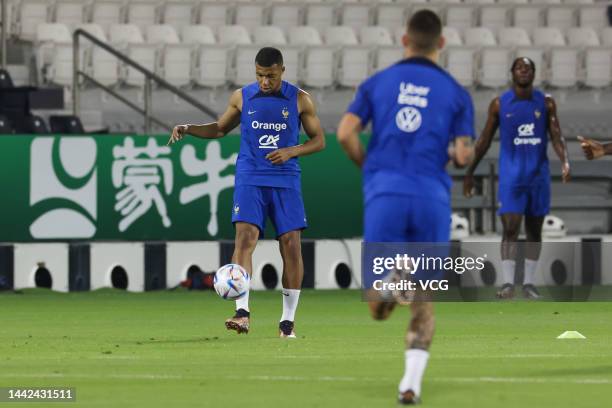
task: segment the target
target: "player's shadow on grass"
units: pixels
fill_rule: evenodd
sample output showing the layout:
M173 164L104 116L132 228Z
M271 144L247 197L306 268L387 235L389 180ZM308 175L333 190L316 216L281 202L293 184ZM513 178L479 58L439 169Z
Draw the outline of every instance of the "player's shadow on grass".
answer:
M600 365L602 366L588 367L565 368L530 371L525 375L534 377L545 376L563 376L586 375L591 375L608 374L612 373L612 365Z

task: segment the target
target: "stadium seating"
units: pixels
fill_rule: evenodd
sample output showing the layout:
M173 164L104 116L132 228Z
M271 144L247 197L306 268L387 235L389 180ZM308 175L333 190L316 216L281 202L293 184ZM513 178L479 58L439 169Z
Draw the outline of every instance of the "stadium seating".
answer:
M586 48L585 53L584 82L585 86L593 88L604 88L609 86L612 81L612 51L608 48Z
M318 3L307 3L305 9L305 25L314 27L321 31L331 26L336 25L336 4Z
M20 38L27 40L32 40L36 38L37 28L40 24L45 24L48 20L48 14L49 8L47 0L23 0L20 4L19 15L19 19L16 30Z
M189 44L215 44L216 42L214 34L212 30L209 26L203 25L187 25L181 27L181 34L183 42Z
M354 31L352 27L346 26L335 26L333 27L328 27L325 32L325 43L328 45L336 45L340 46L351 45L357 45L358 41Z
M378 26L373 26L371 27L362 27L360 30L360 43L363 45L370 45L374 46L381 45L393 45L393 40L389 31L389 30L384 27Z
M318 30L313 27L305 26L300 26L298 27L292 27L289 31L289 43L295 45L320 45L323 43L320 35Z
M469 28L465 29L464 34L464 41L465 45L470 46L496 46L496 41L495 37L493 33L490 29L483 27L477 27L475 28Z
M122 18L121 3L109 0L107 1L102 0L100 1L96 1L92 3L91 18L90 22L100 25L108 34L111 26L123 23Z
M228 3L210 1L201 3L200 7L199 18L198 20L200 24L206 25L214 29L228 24L228 18L230 9Z
M73 29L85 22L85 11L84 2L77 0L59 0L55 7L54 14L55 16L53 22L60 23L67 25L69 28Z
M181 27L195 23L194 4L178 1L174 1L172 2L167 2L164 7L163 12L162 23L172 25L177 31L181 29Z
M480 14L479 25L491 29L496 29L507 26L509 22L509 8L504 5L488 5L480 8Z
M222 26L218 28L218 38L220 44L229 45L238 45L251 44L251 39L249 34L246 28L242 26L238 25L228 25L226 26Z
M255 3L246 2L238 4L240 5L235 9L235 19L234 24L242 26L246 28L251 31L256 27L258 27L262 25L264 21L264 4L260 3Z
M543 28L540 27L533 30L533 41L534 45L539 46L565 46L565 40L563 35L559 29L547 27Z
M584 27L579 28L575 27L574 28L570 28L567 32L568 45L575 47L596 47L600 45L600 42L596 32L592 28Z
M447 26L443 28L443 36L445 37L446 45L447 46L459 46L463 44L463 41L460 34L458 30L453 27L449 27Z
M127 20L126 18L127 23L135 25L139 27L144 32L148 26L153 25L157 23L156 4L147 2L129 2L127 8L126 14Z
M254 43L260 45L283 45L287 44L287 40L284 33L281 28L273 26L262 26L256 27L253 31Z
M356 30L360 29L361 27L370 25L372 24L371 7L369 4L359 3L356 4L352 3L347 3L342 6L340 10L340 19L339 24L351 27Z
M280 28L286 32L292 27L295 27L301 25L302 13L302 8L300 4L278 2L271 5L270 13L270 24Z
M511 63L511 52L509 48L491 46L482 49L480 53L480 68L478 78L478 84L484 87L497 88L505 87L508 83L509 78L508 69Z
M498 41L500 45L505 46L531 46L531 41L529 36L525 29L518 27L504 27L499 29L498 34Z

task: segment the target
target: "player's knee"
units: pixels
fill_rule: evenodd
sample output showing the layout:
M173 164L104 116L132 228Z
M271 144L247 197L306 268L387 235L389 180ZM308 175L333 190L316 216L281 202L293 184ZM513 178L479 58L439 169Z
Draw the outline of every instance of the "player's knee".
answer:
M301 252L301 244L300 235L292 233L288 233L279 237L279 243L283 250L282 252L291 256L299 256Z
M371 317L375 320L386 320L390 315L393 308L394 304L380 301L369 301L368 304L370 312Z
M505 228L503 232L503 240L506 242L513 242L518 241L519 232L520 232L519 228Z
M247 230L242 230L244 231L237 232L235 242L235 250L242 252L252 252L255 248L258 239L258 235L257 231Z

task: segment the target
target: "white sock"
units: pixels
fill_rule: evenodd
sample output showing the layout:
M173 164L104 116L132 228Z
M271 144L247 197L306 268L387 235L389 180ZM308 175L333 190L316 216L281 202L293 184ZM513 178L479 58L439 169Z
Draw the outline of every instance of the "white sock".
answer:
M405 373L399 385L399 392L401 393L410 390L414 392L416 396L420 396L422 379L427 363L429 356L429 352L421 349L410 349L405 352Z
M295 316L300 294L300 289L288 289L282 288L283 304L283 312L280 321L288 320L294 322Z
M240 309L244 309L245 311L250 312L249 305L249 298L250 290L246 292L246 294L241 298L236 300L235 302L236 306L236 310Z
M535 272L536 272L538 262L537 260L525 259L524 268L524 280L523 284L525 285L528 284L532 284L533 286Z
M516 263L515 260L505 259L507 260L502 260L502 276L504 281L503 284L507 283L514 284L515 268Z

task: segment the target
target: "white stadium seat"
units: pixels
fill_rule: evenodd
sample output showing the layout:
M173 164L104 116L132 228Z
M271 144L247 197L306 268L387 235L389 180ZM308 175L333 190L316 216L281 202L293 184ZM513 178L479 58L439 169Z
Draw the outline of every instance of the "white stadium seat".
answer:
M445 26L442 33L444 37L446 42L446 46L458 46L463 45L463 41L461 37L460 33L456 28L452 27Z
M198 85L212 88L224 86L227 81L227 68L229 56L229 50L228 46L203 44L199 49L197 58L198 60L195 81Z
M138 26L131 24L116 24L110 26L109 31L109 41L114 44L137 43L144 43L144 38L141 31Z
M253 34L254 39L254 43L260 45L281 45L288 44L284 33L281 28L274 26L259 26L254 29Z
M368 27L362 27L360 30L360 43L363 45L393 45L393 40L389 31L387 28L380 26L372 26Z
M209 26L203 25L189 25L181 27L181 37L183 43L194 44L215 44L216 40L214 34L212 30Z
M127 56L139 64L144 68L155 73L159 73L157 68L158 54L157 45L138 43L130 43L126 51ZM145 83L145 77L141 72L130 66L124 66L123 79L126 85L135 86L143 86Z
M531 46L531 40L526 30L522 28L518 27L505 27L499 29L498 34L498 43L503 46Z
M500 88L507 85L509 77L509 68L511 64L511 52L509 48L499 47L486 47L480 51L480 66L478 78L478 82L481 86L493 88Z
M256 80L255 75L255 57L260 47L251 45L241 45L236 48L235 59L234 64L233 62L230 75L231 81L234 85L241 87L253 82Z
M403 50L395 46L382 46L376 48L374 58L374 62L373 71L376 72L386 68L400 61L403 57Z
M324 46L310 46L305 50L304 61L304 68L300 73L300 79L303 84L310 87L320 88L332 86L334 82L334 47Z
M301 25L302 19L302 5L300 4L286 3L278 2L272 4L269 12L271 25L279 27L286 32L292 27Z
M585 50L584 63L585 76L584 79L584 84L589 87L594 88L604 88L610 86L612 79L612 51L608 48L604 48L598 47L596 48L589 48Z
M514 57L526 57L531 59L534 63L536 67L536 70L534 78L534 86L540 86L547 78L547 68L544 63L545 63L544 54L544 49L539 47L521 47L516 50Z
M560 4L563 2L560 0L532 0L530 1L534 4Z
M371 15L371 5L362 3L360 4L345 4L341 7L340 12L340 24L344 26L349 26L356 30L357 30L364 26L368 26L372 24Z
M307 26L299 26L297 27L292 27L289 31L289 43L293 45L322 45L322 40L318 30L316 28Z
M121 2L109 0L110 1L96 1L92 3L91 16L91 22L99 25L104 29L107 34L109 34L109 30L112 25L121 24L122 22L122 4Z
M283 75L283 79L292 83L297 84L299 80L300 61L300 56L302 47L296 46L283 45L278 47L282 54L285 68L285 71Z
M240 25L246 28L251 32L254 28L262 25L264 21L264 4L258 3L240 2L235 4L235 20L234 25Z
M48 19L49 6L47 0L23 0L19 6L19 15L17 29L18 36L23 39L31 41L35 39L37 32L37 27L41 24L46 23Z
M242 26L236 25L228 25L226 26L222 26L218 28L218 38L220 44L228 45L232 45L251 44L251 39L249 34L246 28Z
M446 12L445 25L456 28L461 30L469 28L475 26L475 8L471 6L467 5L452 5L447 7Z
M328 27L336 25L336 4L314 3L307 3L305 7L305 25L314 27L322 31Z
M336 26L332 27L328 27L325 31L325 44L330 45L357 45L358 43L357 37L352 27L344 26Z
M55 84L71 88L73 80L73 48L71 43L57 43L53 45L53 56L50 68L47 73L47 79L51 82ZM84 47L80 51L80 64L79 69L82 70L85 68Z
M562 33L559 29L550 27L546 27L542 28L537 28L533 30L533 44L537 46L565 46L565 41L564 37Z
M85 14L84 3L79 0L61 0L56 3L55 10L55 22L64 24L73 29L77 26L85 21Z
M485 27L492 29L497 29L508 26L509 20L509 7L506 5L492 5L490 6L484 6L480 8L479 25Z
M601 30L601 43L606 46L612 46L612 27L607 27Z
M579 7L579 26L584 27L588 27L592 28L596 30L600 30L609 25L607 18L606 9L606 5L594 5L592 6L583 6Z
M180 43L180 40L178 34L173 26L165 24L160 24L158 25L151 25L146 28L146 41L151 44L176 44Z
M163 24L168 24L174 26L176 30L180 30L184 26L194 24L196 20L194 10L194 4L190 2L178 1L168 1L163 8L163 15L162 20Z
M105 42L109 41L103 29L100 25L93 23L87 23L85 24L81 24L77 26L77 28L82 29L96 38L101 41Z
M193 47L188 44L177 44L167 43L163 48L161 58L161 75L166 81L175 86L186 86L190 84L192 75L192 59Z
M578 59L578 50L567 47L561 48L552 48L550 56L550 74L548 80L549 84L554 87L572 87L576 85L577 81Z
M567 30L567 37L569 45L575 47L595 47L600 45L599 37L598 37L596 32L592 28L584 27L576 28L578 27L574 27Z
M347 87L356 87L367 77L370 71L370 57L371 49L366 46L344 46L340 52L339 65L337 68L337 81L339 85Z
M448 47L444 53L444 64L449 73L463 86L468 87L472 86L474 83L474 49L471 47Z
M569 6L555 6L549 7L546 11L546 25L549 27L554 27L558 28L562 30L566 30L572 27L576 27L576 8Z
M467 4L493 4L497 1L495 0L465 0L463 1Z
M157 13L157 8L155 3L143 2L132 2L128 3L126 15L127 17L127 23L137 25L143 31L145 31L147 26L155 24L158 22Z
M496 46L496 41L495 36L491 30L487 28L483 27L475 27L473 28L468 28L464 30L464 44L470 46Z
M530 32L536 28L543 26L543 10L541 6L528 6L519 6L513 9L513 26L523 28Z
M111 86L117 84L119 80L119 61L116 57L100 47L92 47L91 52L91 76L103 85Z
M397 27L401 27L405 25L406 21L406 14L409 8L407 6L399 4L378 4L376 11L376 25L384 27L393 32Z
M67 43L71 43L72 39L71 34L69 29L66 25L59 23L43 23L38 25L36 33L36 41L40 43L44 42Z
M216 2L212 1L209 1L200 3L199 19L197 23L209 26L215 30L222 26L228 25L228 16L231 3L228 3L221 1Z

